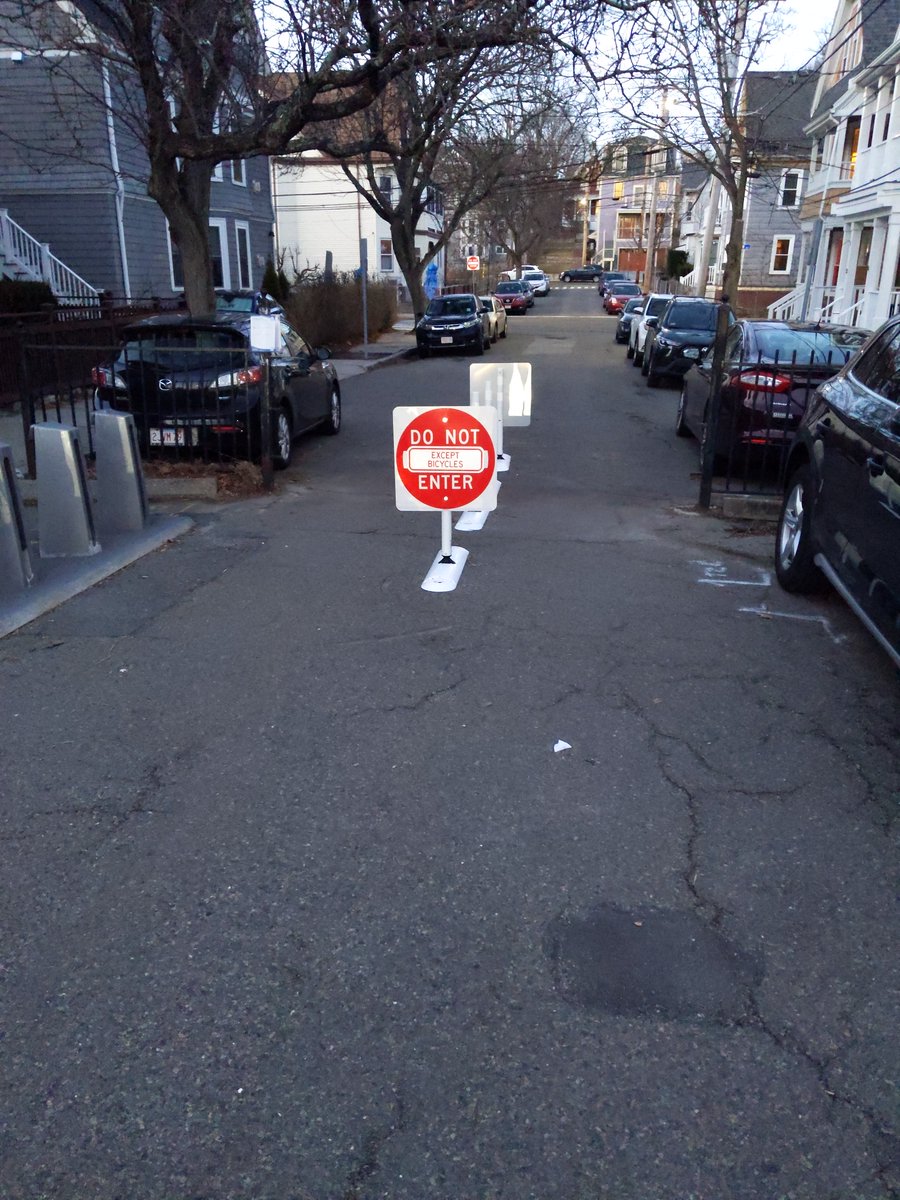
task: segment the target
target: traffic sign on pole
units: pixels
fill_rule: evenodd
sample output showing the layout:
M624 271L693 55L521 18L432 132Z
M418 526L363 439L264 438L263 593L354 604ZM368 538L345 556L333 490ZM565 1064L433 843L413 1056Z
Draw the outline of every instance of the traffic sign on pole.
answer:
M476 255L471 255L467 257L467 270L475 272L480 269L480 258Z
M484 406L438 406L434 407L398 407L393 410L395 481L396 507L402 511L495 509L497 501L496 469L497 409Z

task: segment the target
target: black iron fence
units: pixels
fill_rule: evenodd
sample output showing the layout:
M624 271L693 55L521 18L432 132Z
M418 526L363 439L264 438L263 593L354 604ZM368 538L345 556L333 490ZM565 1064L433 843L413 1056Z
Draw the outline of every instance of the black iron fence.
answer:
M109 340L109 335L85 343L62 336L55 325L51 335L30 338L21 342L21 409L30 475L34 475L32 424L57 420L80 428L88 456L93 454L93 416L97 409L107 408L132 413L142 457L170 462L224 464L261 457L261 415L265 382L264 365L250 352L249 345L228 329L192 331L188 338L175 329L150 339Z

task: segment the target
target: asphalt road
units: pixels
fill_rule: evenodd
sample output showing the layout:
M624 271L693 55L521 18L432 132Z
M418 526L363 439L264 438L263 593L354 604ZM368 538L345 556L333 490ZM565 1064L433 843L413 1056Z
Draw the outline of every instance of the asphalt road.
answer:
M0 1197L10 1200L877 1200L900 1196L897 859L898 677L838 599L783 596L770 577L771 534L695 513L697 446L674 438L675 391L651 391L625 361L591 286L554 291L489 354L534 365L535 420L504 438L513 463L485 529L454 538L472 552L456 592L439 596L419 589L439 545L440 517L394 509L390 411L396 403L466 402L469 357L408 361L347 381L342 436L306 439L278 496L199 512L197 531L0 643L3 951L0 1002Z

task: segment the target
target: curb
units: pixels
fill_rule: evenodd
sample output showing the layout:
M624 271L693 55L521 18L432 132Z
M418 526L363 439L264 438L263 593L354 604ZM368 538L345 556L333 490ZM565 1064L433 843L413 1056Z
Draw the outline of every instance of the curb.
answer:
M121 534L107 540L111 548L92 557L61 560L41 560L48 577L34 584L16 600L4 602L0 609L0 639L26 625L142 557L185 534L193 527L194 521L184 516L151 518L151 524L139 534Z
M723 495L717 497L721 511L725 517L777 521L780 512L781 498L773 496Z

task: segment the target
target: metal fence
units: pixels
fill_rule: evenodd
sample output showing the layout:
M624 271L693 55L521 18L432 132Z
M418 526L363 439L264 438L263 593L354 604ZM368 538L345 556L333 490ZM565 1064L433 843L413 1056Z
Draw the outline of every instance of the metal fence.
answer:
M94 455L93 416L99 408L132 413L141 454L145 460L160 459L173 464L198 463L225 464L260 457L260 410L265 379L263 365L226 330L193 331L188 342L176 329L154 339L110 340L108 325L104 336L85 342L66 335L85 332L56 327L22 342L20 398L30 475L34 474L31 425L47 421L60 421L80 428L88 456Z

